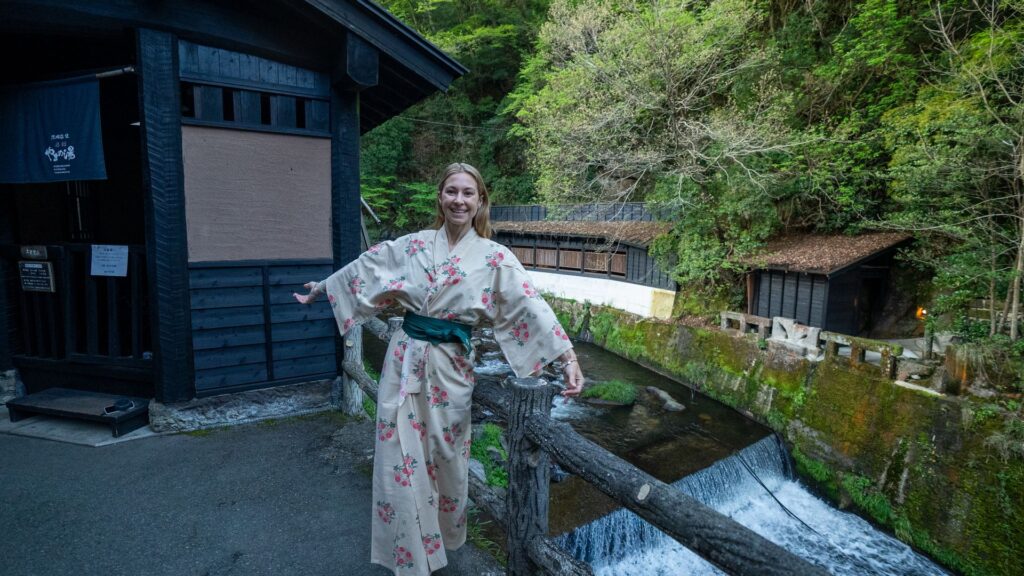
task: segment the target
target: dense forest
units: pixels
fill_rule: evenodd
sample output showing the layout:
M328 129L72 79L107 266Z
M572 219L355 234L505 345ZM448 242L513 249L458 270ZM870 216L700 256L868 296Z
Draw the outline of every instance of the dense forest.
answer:
M790 232L854 233L873 229L904 230L918 240L902 258L927 278L935 318L967 340L984 341L1016 354L1024 353L1014 319L1020 313L1024 239L1024 0L661 0L384 0L383 5L472 70L447 92L404 112L363 138L363 194L393 230L414 227L430 220L435 174L450 161L461 160L478 166L491 186L494 203L649 201L675 228L652 247L662 264L679 281L719 296L737 290L741 259L774 235ZM990 313L972 318L964 311L985 300Z

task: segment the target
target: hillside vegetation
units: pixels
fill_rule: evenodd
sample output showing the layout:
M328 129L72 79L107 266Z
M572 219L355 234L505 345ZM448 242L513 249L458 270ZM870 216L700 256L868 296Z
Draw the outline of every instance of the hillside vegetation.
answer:
M1024 0L859 1L785 0L638 1L575 0L529 1L384 0L384 5L472 70L449 91L405 112L363 138L364 195L395 229L429 223L435 177L442 167L457 158L480 167L491 186L495 203L637 201L653 202L675 229L652 248L678 281L720 294L738 290L739 259L777 233L811 231L852 234L867 229L906 230L919 240L903 258L932 278L933 310L967 339L1017 341L1017 324L999 320L1020 312L1021 274L1024 264ZM989 319L971 322L964 311L978 298L990 301Z

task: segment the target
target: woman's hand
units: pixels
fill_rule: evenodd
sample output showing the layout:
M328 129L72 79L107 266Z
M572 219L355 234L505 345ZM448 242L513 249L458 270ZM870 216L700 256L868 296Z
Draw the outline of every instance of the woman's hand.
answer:
M578 363L575 358L563 365L563 371L565 378L566 389L560 393L562 396L568 398L577 396L582 392L585 379Z
M314 303L320 293L318 289L317 291L318 282L313 281L305 284L303 287L310 291L308 295L302 295L297 293L293 293L293 296L299 303L308 305Z

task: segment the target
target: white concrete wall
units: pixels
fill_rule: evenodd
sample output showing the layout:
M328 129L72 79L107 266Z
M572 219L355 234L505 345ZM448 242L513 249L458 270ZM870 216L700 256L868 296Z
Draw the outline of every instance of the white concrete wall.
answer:
M626 282L593 277L557 274L530 270L529 272L537 289L555 296L612 307L646 317L668 319L671 315L675 292Z

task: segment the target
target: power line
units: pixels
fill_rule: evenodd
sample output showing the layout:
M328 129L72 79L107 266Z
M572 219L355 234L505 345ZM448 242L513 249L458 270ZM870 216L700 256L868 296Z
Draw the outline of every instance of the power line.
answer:
M485 126L474 126L426 120L400 115L395 117L400 118L413 122L459 128L466 129L483 130L496 131L497 128Z

